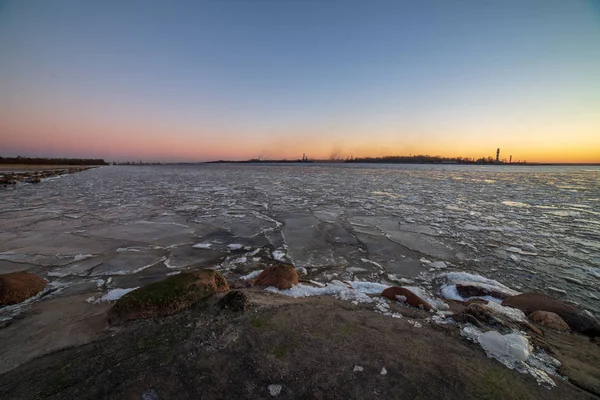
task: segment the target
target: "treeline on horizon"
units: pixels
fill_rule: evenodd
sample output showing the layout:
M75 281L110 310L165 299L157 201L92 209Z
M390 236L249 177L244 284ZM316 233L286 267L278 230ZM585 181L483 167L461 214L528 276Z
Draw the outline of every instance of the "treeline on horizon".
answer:
M109 165L104 159L94 159L72 158L56 158L34 157L24 157L18 156L16 157L0 157L0 164L9 164L32 165Z
M448 157L424 155L414 155L409 156L394 156L372 157L352 157L323 160L303 158L299 159L253 159L242 161L230 161L226 160L210 161L207 163L298 163L315 162L338 163L413 163L417 164L438 163L467 164L527 164L527 161L514 161L508 162L505 160L497 160L492 157L483 157L478 159L466 157Z
M347 158L342 162L353 163L444 163L467 164L509 164L504 160L497 160L492 157L483 157L478 159L466 157L448 157L424 155L416 155L412 156L395 156L373 157L360 157L356 158L352 157ZM525 164L527 161L518 161L509 163L513 164Z

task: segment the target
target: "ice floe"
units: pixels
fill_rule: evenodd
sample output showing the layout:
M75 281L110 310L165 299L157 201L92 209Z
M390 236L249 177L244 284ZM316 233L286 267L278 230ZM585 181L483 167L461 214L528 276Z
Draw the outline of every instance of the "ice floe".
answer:
M95 301L96 304L101 302L114 301L118 300L126 294L132 291L137 289L139 287L136 287L132 288L119 288L113 289L108 292L104 295Z

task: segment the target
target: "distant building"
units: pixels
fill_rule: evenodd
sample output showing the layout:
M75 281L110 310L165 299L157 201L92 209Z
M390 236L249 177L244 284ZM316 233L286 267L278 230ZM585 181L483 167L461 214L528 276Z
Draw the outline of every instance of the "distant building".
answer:
M498 148L496 154L496 163L499 163L500 149L501 148Z

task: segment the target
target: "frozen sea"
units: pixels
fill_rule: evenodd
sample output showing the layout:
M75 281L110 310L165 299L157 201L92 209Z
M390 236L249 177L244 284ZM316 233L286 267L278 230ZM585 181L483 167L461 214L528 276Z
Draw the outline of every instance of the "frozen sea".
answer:
M82 293L94 289L134 288L186 269L217 268L233 279L258 269L266 257L292 262L302 272L301 279L325 282L335 279L391 283L402 279L427 284L438 272L430 262L443 261L449 270L476 272L520 291L536 290L578 305L599 315L600 305L600 167L578 166L361 165L338 164L216 164L187 166L109 166L46 180L39 184L23 184L0 190L0 274L25 269L48 278L52 288L67 293Z

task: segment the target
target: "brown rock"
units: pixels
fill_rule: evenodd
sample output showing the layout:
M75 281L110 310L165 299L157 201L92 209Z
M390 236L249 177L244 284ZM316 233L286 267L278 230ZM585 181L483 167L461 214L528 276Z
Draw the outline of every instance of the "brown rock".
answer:
M539 324L561 332L566 332L570 331L569 325L557 314L552 312L537 310L539 311L535 311L528 316L529 319Z
M431 310L433 307L429 303L418 296L409 290L403 287L394 286L385 289L381 295L392 300L399 300L397 296L401 296L405 298L404 302L412 306L423 309L427 311Z
M572 306L556 300L546 295L535 293L526 293L506 298L501 305L517 308L521 310L526 314L530 314L536 311L545 311L555 313L567 323L571 330L593 337L600 336L600 322L592 316L583 312Z
M264 269L255 281L254 284L260 286L273 286L278 288L281 290L290 288L294 285L298 284L298 275L294 267L288 264L278 264L280 265L271 266Z
M36 275L22 271L0 275L0 306L15 304L19 303L41 292L46 286L47 282L42 278Z
M128 293L116 302L110 311L109 317L112 322L118 321L165 316L174 314L216 293L230 291L226 280L219 272L212 270L202 270L194 273L182 273L168 278L162 281L153 283Z

